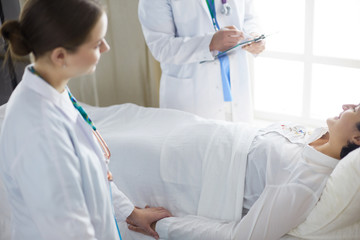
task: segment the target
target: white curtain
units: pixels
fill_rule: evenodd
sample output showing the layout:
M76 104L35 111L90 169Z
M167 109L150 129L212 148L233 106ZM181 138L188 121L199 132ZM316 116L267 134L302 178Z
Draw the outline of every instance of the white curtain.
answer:
M111 47L110 51L102 55L95 74L91 76L85 76L78 79L74 79L70 81L69 85L73 93L79 100L92 105L101 106L105 106L131 102L143 106L154 107L158 107L158 95L159 83L161 72L159 63L154 60L146 45L138 18L137 10L138 4L138 0L102 0L107 9L109 24L106 39Z

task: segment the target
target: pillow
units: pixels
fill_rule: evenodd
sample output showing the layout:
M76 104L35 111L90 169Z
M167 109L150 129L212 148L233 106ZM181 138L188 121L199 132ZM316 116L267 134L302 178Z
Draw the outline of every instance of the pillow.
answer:
M360 149L355 149L339 162L327 182L322 195L319 201L305 221L289 233L290 235L306 239L360 239L360 155Z

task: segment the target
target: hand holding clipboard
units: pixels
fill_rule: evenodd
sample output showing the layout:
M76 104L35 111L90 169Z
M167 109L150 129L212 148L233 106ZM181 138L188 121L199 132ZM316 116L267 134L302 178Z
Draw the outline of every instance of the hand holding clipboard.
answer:
M220 52L215 56L213 60L209 60L201 61L200 64L207 62L211 62L216 60L221 57L235 50L237 50L238 47L243 46L250 44L254 42L258 42L263 40L267 37L270 35L268 35L263 34L253 39L249 39L241 42L234 46L222 52Z

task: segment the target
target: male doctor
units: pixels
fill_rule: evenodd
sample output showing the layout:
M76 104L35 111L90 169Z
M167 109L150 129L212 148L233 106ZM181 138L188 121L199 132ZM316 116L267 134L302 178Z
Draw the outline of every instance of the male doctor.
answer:
M139 0L139 17L146 42L154 57L161 63L162 73L160 84L160 108L172 108L191 112L206 118L234 121L250 122L252 118L252 106L250 84L246 51L257 55L264 50L266 44L262 41L253 43L230 53L225 56L215 60L215 55L234 46L242 40L258 36L259 31L254 13L252 0L159 0L155 1Z

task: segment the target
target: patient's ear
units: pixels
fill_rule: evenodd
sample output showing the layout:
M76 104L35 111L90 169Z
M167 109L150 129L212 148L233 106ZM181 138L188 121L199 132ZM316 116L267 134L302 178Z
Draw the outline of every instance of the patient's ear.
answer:
M352 137L352 142L355 144L360 146L360 134L357 134Z

